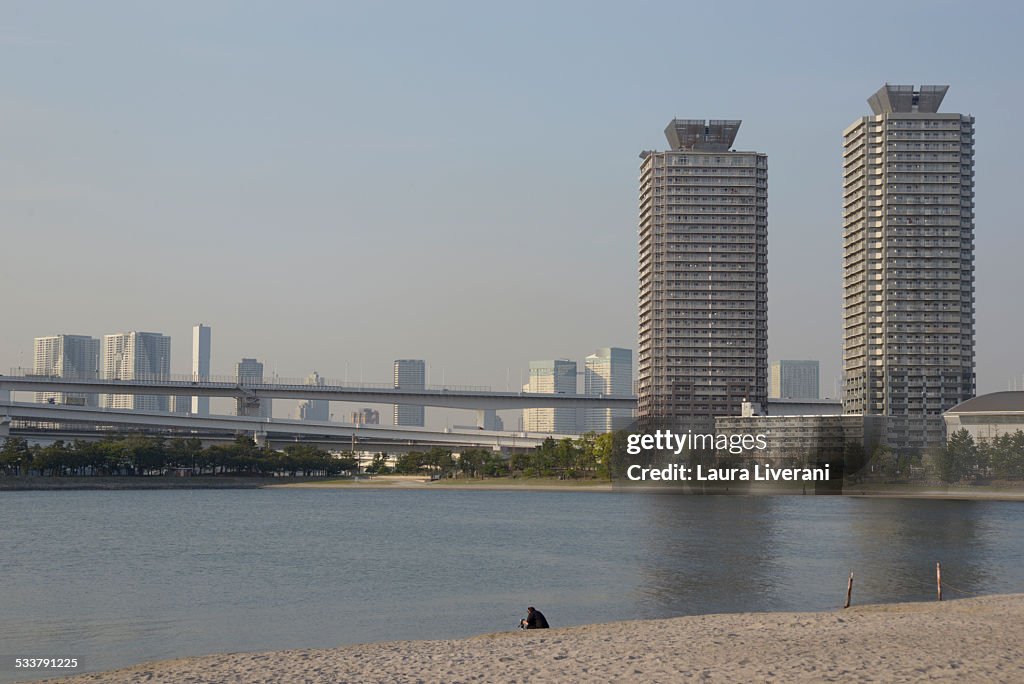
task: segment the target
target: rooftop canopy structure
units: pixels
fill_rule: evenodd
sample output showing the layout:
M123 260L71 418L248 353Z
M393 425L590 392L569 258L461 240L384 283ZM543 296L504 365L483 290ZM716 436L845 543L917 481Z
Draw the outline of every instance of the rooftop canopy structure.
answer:
M728 151L733 144L742 120L711 120L673 119L666 128L665 133L672 150Z
M933 85L921 86L916 91L913 85L894 85L886 84L867 100L875 116L886 113L936 113L949 87L948 85Z

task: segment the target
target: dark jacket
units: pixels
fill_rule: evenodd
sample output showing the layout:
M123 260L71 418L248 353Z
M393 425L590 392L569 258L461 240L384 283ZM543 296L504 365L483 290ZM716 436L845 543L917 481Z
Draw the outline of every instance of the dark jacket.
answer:
M533 610L528 614L526 629L540 629L549 628L549 625L544 615L539 610Z

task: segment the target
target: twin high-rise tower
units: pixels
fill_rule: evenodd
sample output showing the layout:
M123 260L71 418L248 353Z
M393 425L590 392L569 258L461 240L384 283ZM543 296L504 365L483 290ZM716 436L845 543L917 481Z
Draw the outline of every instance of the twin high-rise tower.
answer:
M948 86L884 86L868 100L873 115L861 117L843 132L843 247L844 413L884 417L884 441L892 447L911 450L943 441L942 412L974 395L974 117L937 112ZM739 414L742 399L764 403L767 391L767 155L731 150L740 121L673 120L665 131L672 149L641 154L639 225L639 409L641 418L692 420Z
M873 115L860 117L844 131L843 228L844 412L885 416L885 442L894 447L916 448L942 442L943 436L942 412L974 396L974 117L937 111L949 86L885 86L868 100Z
M676 120L665 131L672 150L643 153L640 173L639 270L639 411L641 417L708 421L719 415L739 415L743 399L763 402L767 395L767 156L759 152L737 152L731 149L741 122L732 120Z

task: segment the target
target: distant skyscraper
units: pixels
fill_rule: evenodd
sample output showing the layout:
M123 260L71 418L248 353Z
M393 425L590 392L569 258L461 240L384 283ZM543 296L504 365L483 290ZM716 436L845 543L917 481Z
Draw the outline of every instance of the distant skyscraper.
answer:
M211 341L211 327L200 324L193 326L192 341L192 377L199 381L209 380L210 376ZM210 398L203 396L194 396L191 402L192 413L197 415L206 416L210 415Z
M330 420L330 402L326 400L307 399L300 401L298 408L298 419L306 421L326 422ZM315 370L306 380L306 384L321 387L325 385L325 380Z
M56 335L34 338L33 374L78 379L97 379L99 374L99 339L78 335ZM90 393L38 392L35 396L35 401L40 403L75 404L94 406L98 405L98 394Z
M868 100L873 115L860 117L844 131L844 388L843 401L845 413L885 416L885 443L896 448L918 448L943 442L942 412L975 395L974 319L974 117L955 113L937 113L948 86L885 85Z
M481 429L499 431L505 430L503 421L495 409L477 410L477 421L476 428Z
M576 362L564 359L533 361L529 363L529 381L523 388L524 392L531 393L576 395L577 391L577 367ZM557 408L536 408L523 410L523 427L524 431L554 434L574 434L578 432L577 419L577 409L559 407Z
M406 359L394 361L394 387L398 389L421 390L425 388L425 360L410 360ZM395 404L393 420L395 425L410 426L425 426L425 413L424 406L408 405Z
M376 425L380 424L380 416L379 411L369 408L364 408L351 413L351 423L358 425Z
M250 416L268 418L272 417L272 400L268 398L245 397L236 399L236 416ZM236 380L242 385L257 385L263 383L264 364L253 358L243 358L236 366Z
M171 338L160 333L138 332L125 332L103 336L101 373L102 379L119 380L142 380L166 378L170 371L170 352ZM169 397L145 395L102 395L101 403L104 407L145 411L169 411Z
M709 419L717 415L740 415L743 399L764 403L767 393L767 155L755 152L731 151L741 121L673 120L665 131L672 150L641 153L639 241L639 410L641 418Z
M632 350L622 348L602 348L585 358L584 393L588 395L630 395L632 391ZM632 411L628 409L605 409L586 409L584 430L602 433L624 428L633 420Z
M169 402L168 407L169 412L179 414L187 414L191 413L192 403L192 397L186 396L170 396L168 399Z
M809 399L819 399L819 362L815 360L781 360L771 365L770 389L770 398Z

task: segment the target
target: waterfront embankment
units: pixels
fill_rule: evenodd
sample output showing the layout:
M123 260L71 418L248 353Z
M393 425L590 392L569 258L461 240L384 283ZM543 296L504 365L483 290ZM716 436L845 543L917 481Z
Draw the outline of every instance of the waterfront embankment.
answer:
M434 480L417 475L378 475L373 477L362 476L356 479L351 478L301 482L275 482L268 486L277 488L318 489L345 488L380 489L405 488L443 490L497 490L520 491L528 490L551 491L612 491L611 481L591 479L571 480L552 478L449 478Z
M176 489L255 489L282 482L282 478L247 476L219 476L208 476L175 477L171 476L99 476L77 477L48 476L0 477L0 491L100 490L153 490ZM288 478L289 482L308 482L324 478Z
M496 491L605 492L746 495L810 495L816 493L815 488L797 483L715 483L710 485L688 482L686 486L591 479L560 479L552 477L448 478L435 480L419 475L364 475L354 478L319 477L271 477L224 475L185 477L161 476L101 476L79 477L50 476L0 477L0 491L27 491L211 489L394 489ZM868 498L1024 501L1024 487L1019 484L972 485L897 484L870 483L849 485L823 493Z
M312 489L392 489L502 491L562 491L679 494L766 495L812 495L816 493L813 485L809 487L799 482L781 483L740 483L740 487L730 483L711 483L716 486L688 483L684 486L670 484L635 483L621 480L615 481L593 479L567 480L550 477L450 478L435 480L416 475L378 475L341 479L315 479L300 481L275 479L265 486L272 488ZM844 486L841 490L826 491L828 495L841 494L845 496L868 498L1024 501L1024 486L1017 484L1003 484L992 486L864 483Z
M226 654L155 662L123 669L56 680L67 684L148 682L152 683L295 682L552 682L671 682L696 680L718 682L870 682L965 681L1024 682L1024 631L1018 628L1024 618L1024 595L1018 594L939 602L856 606L846 610L812 613L787 612L706 615L643 621L627 621L539 631L511 631L458 640L387 642L338 648Z

